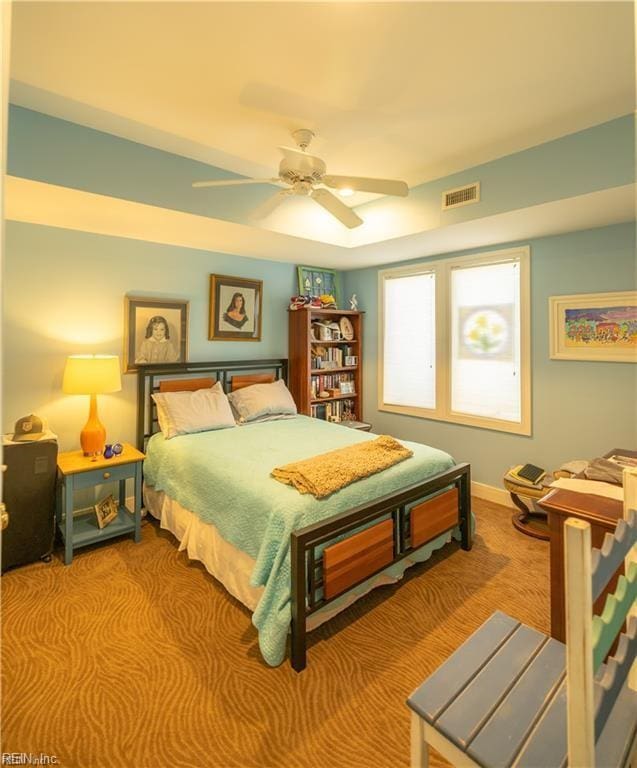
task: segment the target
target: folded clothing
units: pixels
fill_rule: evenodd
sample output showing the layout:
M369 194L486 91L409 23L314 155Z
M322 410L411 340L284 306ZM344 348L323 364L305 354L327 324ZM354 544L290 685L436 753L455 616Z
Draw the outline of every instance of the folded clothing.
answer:
M623 467L614 462L601 458L594 458L584 472L586 479L606 482L621 485L623 480Z
M559 471L567 472L571 475L578 475L584 472L588 467L590 463L588 460L573 460L564 463L560 466Z
M382 435L373 440L348 446L273 469L270 475L284 484L292 485L302 494L310 493L319 500L352 483L388 468L412 456L413 452L391 436Z

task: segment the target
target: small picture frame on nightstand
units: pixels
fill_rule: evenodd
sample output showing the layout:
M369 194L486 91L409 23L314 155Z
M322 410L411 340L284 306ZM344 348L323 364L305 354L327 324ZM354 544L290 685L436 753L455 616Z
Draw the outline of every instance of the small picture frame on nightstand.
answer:
M105 528L108 524L117 518L118 514L118 506L112 494L111 494L95 505L98 527L101 529Z

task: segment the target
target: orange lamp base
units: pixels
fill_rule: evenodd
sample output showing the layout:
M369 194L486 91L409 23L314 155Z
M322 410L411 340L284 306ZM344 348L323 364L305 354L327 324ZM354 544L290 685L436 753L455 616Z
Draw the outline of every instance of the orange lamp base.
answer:
M90 394L90 405L89 418L80 435L80 441L81 447L85 456L94 456L102 454L106 440L106 432L104 427L99 420L97 414L97 400L95 394Z

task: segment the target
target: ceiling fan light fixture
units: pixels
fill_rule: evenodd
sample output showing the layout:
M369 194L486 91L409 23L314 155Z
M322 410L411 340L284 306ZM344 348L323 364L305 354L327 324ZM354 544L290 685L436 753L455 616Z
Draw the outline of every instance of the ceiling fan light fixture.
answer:
M351 229L362 225L363 221L354 210L339 199L351 196L356 192L365 192L384 195L407 196L409 191L407 183L397 180L326 174L326 163L320 158L305 152L315 134L310 129L299 129L292 132L297 148L279 146L283 156L279 166L279 174L277 178L263 179L246 178L222 180L199 181L192 183L193 187L209 187L251 184L274 184L285 187L266 200L251 213L250 218L257 219L268 217L287 196L303 196L311 198L345 226Z

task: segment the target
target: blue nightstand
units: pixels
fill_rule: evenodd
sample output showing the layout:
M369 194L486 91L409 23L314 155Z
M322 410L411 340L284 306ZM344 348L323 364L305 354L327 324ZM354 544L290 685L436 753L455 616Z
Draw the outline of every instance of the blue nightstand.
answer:
M110 459L99 457L95 460L83 455L82 451L60 453L57 460L58 472L58 492L56 510L56 521L65 545L65 564L70 565L75 549L129 533L133 533L135 542L139 542L141 537L141 514L142 462L146 456L131 445L124 443L122 453ZM74 517L74 491L119 481L119 497L116 517L102 529L98 525L96 512L92 510ZM126 480L130 478L134 479L134 508L131 512L126 506Z

